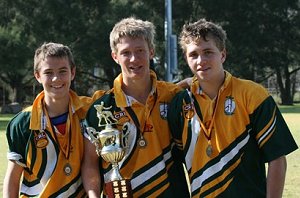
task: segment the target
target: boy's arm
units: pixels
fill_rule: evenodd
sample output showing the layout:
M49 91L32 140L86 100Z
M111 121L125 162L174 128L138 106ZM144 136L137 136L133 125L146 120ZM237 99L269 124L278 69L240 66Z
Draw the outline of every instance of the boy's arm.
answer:
M176 85L180 86L181 88L185 89L189 88L192 83L192 79L194 78L190 77L188 78L186 78L176 83Z
M287 164L285 155L280 157L270 162L269 163L268 169L267 184L267 198L281 198L282 196L285 180L286 170Z
M3 184L3 198L15 197L19 197L19 193L20 181L21 176L23 172L23 167L22 167L14 162L9 160L8 163L7 169Z
M81 168L81 174L83 182L83 187L84 185L85 190L90 198L100 198L101 190L101 180L99 166L99 158L97 154L96 153L96 147L91 143L89 139L85 138L84 139L84 148L85 148L83 160Z

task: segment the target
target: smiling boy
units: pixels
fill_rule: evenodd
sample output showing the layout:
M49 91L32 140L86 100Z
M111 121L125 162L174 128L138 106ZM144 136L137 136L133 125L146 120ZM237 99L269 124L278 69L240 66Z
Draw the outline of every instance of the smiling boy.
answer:
M150 22L130 17L123 19L116 24L110 34L111 55L115 62L120 65L122 72L114 81L114 87L92 105L87 115L86 121L88 127L91 127L98 131L104 130L98 124L97 113L94 105L104 105L106 109L107 107L118 121L114 126L122 133L122 142L126 143L125 157L119 164L121 175L126 179L130 180L132 189L133 197L189 197L186 181L181 162L177 163L176 156L176 147L173 148L172 139L166 118L169 100L180 90L175 84L158 81L154 72L150 70L150 61L154 56L154 40L155 30L154 25ZM110 164L98 157L95 151L96 147L86 137L85 142L85 152L82 169L82 173L85 189L90 197L99 197L102 190L101 186L109 181L110 172L112 168ZM108 194L105 190L104 194Z

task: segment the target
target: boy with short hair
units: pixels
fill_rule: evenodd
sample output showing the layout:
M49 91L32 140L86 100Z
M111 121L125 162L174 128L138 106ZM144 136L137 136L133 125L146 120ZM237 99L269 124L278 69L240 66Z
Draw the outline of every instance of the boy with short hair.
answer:
M91 100L89 97L79 97L75 92L70 89L71 83L75 76L75 64L70 48L61 44L49 42L51 43L45 43L35 51L34 62L34 75L37 81L43 86L43 90L35 99L32 105L16 115L9 123L6 132L9 149L8 156L8 165L4 181L3 192L3 197L81 197L85 195L80 173L80 168L83 155L83 136L81 131L82 123ZM22 182L20 186L20 179Z
M114 87L92 105L87 115L87 126L94 129L99 132L104 129L100 125L96 110L97 104L111 112L117 123L112 126L121 131L123 137L122 142L126 143L125 157L119 164L121 174L125 179L129 179L131 184L133 197L189 197L187 186L182 164L176 162L176 147L173 148L172 139L166 119L169 100L180 90L176 85L160 81L158 81L154 72L150 70L150 61L154 56L154 40L155 30L154 25L150 22L137 19L131 17L123 19L115 25L110 35L111 54L116 63L120 65L122 72L114 81ZM89 197L99 197L103 183L107 183L112 169L111 165L99 157L95 152L96 148L87 138L85 141L85 153L82 168L82 174L85 188L88 193ZM100 173L104 175L103 181L101 178Z
M295 150L297 146L277 106L273 99L262 86L252 81L239 79L233 76L222 67L226 57L226 50L225 46L226 34L222 27L211 22L202 19L196 22L184 25L180 38L180 44L182 48L187 62L194 75L190 88L177 94L174 98L170 106L168 118L172 134L183 153L182 159L187 167L191 184L191 197L282 197L286 168L286 155ZM266 178L265 163L268 163L268 173Z

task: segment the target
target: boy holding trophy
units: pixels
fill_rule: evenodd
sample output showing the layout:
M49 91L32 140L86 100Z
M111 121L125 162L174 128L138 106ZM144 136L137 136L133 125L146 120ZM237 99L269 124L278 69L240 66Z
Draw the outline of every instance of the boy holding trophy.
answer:
M111 55L115 62L121 66L122 73L114 80L114 87L92 104L86 118L87 129L85 135L85 153L82 166L82 176L85 189L90 197L99 197L104 184L105 188L104 193L111 197L189 197L184 171L181 163L176 162L177 148L173 147L172 139L166 118L169 103L172 98L180 89L174 84L158 81L154 72L150 70L150 61L154 56L154 42L155 28L152 23L130 17L122 20L116 24L110 34Z

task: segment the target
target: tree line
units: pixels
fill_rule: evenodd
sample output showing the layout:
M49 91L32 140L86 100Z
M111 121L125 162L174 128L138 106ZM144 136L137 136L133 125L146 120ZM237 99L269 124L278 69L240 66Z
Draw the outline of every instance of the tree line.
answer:
M109 34L114 24L122 18L132 16L153 22L156 26L156 57L158 61L155 67L159 77L163 79L165 70L164 65L165 41L164 31L165 19L165 2L161 0L92 0L88 1L76 0L55 0L51 1L45 0L0 0L0 78L2 93L13 94L12 101L21 103L33 97L41 88L33 77L33 60L34 50L44 42L58 42L71 46L77 65L77 73L73 86L79 94L90 95L93 89L107 89L112 86L114 77L120 72L120 68L113 61L110 55ZM172 0L173 34L179 34L183 25L188 22L204 18L221 24L228 34L227 53L227 59L224 65L225 69L237 76L262 83L271 76L275 76L282 104L292 104L298 80L295 76L300 69L300 17L299 12L300 0L253 0L249 1L237 0ZM181 77L192 76L185 62L179 47L178 48L178 64Z

